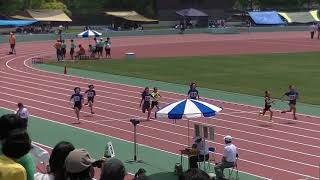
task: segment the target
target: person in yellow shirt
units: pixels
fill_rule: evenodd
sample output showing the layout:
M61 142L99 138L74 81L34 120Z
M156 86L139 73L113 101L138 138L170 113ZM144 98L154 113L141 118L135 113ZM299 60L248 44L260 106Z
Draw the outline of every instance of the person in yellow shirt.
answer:
M25 168L21 165L16 162L16 160L20 158L29 152L31 148L31 142L30 138L28 134L25 130L21 129L14 129L8 136L8 137L1 142L3 155L0 155L0 180L27 180L27 174Z
M4 155L0 155L0 180L27 180L27 177L26 172L23 166L17 163L12 159Z

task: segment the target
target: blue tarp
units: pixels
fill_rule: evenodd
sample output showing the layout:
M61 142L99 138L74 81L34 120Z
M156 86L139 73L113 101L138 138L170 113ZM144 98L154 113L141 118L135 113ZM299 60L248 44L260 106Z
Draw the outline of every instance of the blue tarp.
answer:
M33 20L0 20L0 26L5 26L16 27L27 26L35 23L39 21Z
M251 17L255 24L260 25L280 25L285 23L283 21L276 11L264 11L262 12L249 12L250 17Z

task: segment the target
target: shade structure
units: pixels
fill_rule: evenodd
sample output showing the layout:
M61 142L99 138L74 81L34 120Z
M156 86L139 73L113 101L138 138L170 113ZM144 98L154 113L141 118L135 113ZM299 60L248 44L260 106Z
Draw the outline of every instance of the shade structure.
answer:
M26 26L31 25L39 21L33 20L0 20L0 26L18 27Z
M176 10L176 14L181 15L179 16L190 17L205 17L209 16L205 13L199 10L192 8L188 8L190 9L184 9L177 11Z
M157 112L156 113L156 117L162 118L175 119L182 119L183 117L188 118L210 117L214 116L223 109L221 108L205 102L191 99L186 99L171 104L163 108Z
M139 14L135 11L110 11L106 12L106 14L112 16L124 19L129 21L144 22L157 22L158 20L147 18Z
M78 37L85 37L83 38L90 37L98 37L102 35L103 34L93 30L87 30L83 32L82 31L79 35L78 33Z
M177 120L177 119L181 119L184 117L188 119L188 145L190 145L190 134L189 130L190 128L189 123L189 119L192 118L207 117L211 117L215 116L218 112L222 111L222 108L213 105L205 102L191 99L184 99L186 100L181 100L177 102L168 105L156 112L156 118L165 118Z

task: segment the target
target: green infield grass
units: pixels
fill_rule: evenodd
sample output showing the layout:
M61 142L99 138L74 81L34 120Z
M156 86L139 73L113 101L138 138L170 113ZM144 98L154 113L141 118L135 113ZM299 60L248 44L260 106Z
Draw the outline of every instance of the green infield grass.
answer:
M286 91L289 84L293 84L300 93L300 101L311 104L320 104L320 98L319 94L320 84L320 52L313 53L301 53L279 54L221 56L199 57L160 58L120 60L77 61L77 62L52 63L55 65L94 71L141 78L181 84L188 84L194 80L198 86L213 89L252 95L263 96L264 90L270 90L275 98L278 98Z

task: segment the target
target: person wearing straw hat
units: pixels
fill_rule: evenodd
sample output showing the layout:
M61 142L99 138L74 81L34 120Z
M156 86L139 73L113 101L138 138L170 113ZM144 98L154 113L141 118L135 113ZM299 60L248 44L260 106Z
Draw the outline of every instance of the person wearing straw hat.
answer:
M69 153L65 160L65 166L67 174L67 178L70 180L77 180L81 179L86 180L94 180L94 167L96 167L101 168L103 163L105 162L105 159L95 160L91 158L88 152L84 149L75 149Z
M237 148L233 143L232 145L232 137L229 135L228 135L224 137L224 139L225 145L223 155L221 162L216 165L214 169L215 169L216 179L220 180L225 179L224 174L223 172L225 168L230 168L235 166L235 162L237 157L238 157Z

